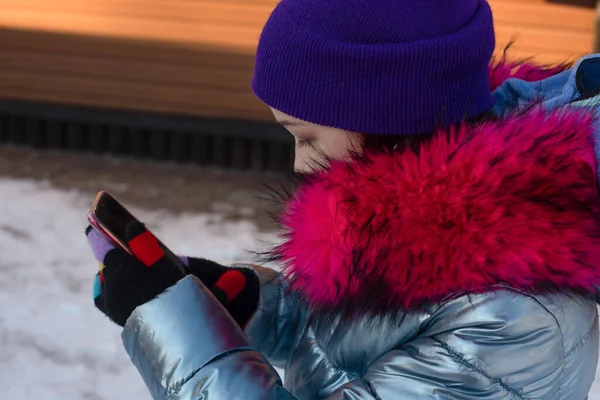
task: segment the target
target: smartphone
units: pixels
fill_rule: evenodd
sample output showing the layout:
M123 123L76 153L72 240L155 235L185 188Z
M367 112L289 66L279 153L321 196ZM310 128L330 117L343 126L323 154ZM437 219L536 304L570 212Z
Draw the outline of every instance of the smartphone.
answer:
M128 224L133 221L139 221L107 191L100 191L97 195L91 208L88 214L88 219L91 225L103 234L118 246L133 255L125 236L125 229ZM166 258L185 275L190 273L187 266L157 238L158 244L163 250Z

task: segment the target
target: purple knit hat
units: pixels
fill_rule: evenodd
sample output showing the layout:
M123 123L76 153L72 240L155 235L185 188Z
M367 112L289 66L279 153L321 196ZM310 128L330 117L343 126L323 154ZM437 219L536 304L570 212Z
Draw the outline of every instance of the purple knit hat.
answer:
M429 132L439 125L445 125L478 115L490 109L493 104L489 82L488 67L495 45L492 12L486 0L281 0L263 29L258 47L252 89L261 100L275 109L307 122L368 134L413 134Z

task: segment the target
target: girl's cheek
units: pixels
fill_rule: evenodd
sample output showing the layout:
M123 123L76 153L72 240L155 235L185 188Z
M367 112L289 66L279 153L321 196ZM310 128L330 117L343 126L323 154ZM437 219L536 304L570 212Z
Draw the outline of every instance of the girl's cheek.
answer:
M324 144L323 147L325 150L325 154L330 158L336 160L345 160L349 158L352 152L357 150L353 144L353 142L346 137L340 137L336 140L330 141Z

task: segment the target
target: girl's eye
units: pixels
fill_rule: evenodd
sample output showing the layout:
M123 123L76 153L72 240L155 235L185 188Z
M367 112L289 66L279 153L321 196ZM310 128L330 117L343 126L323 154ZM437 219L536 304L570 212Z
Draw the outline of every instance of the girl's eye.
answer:
M312 141L310 140L302 139L298 139L296 145L297 148L310 147L312 146Z

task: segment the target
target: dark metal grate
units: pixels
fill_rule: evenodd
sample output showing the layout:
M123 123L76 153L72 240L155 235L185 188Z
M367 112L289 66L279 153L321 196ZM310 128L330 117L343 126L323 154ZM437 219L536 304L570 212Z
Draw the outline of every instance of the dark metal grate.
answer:
M277 170L290 170L293 163L293 143L289 135L280 127L274 124L251 121L162 115L114 110L107 110L0 100L0 144L5 143L29 146L36 149L53 149L116 155L147 159L240 169Z

